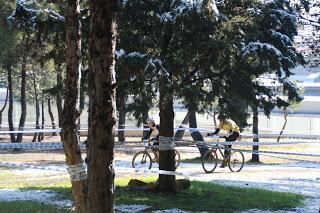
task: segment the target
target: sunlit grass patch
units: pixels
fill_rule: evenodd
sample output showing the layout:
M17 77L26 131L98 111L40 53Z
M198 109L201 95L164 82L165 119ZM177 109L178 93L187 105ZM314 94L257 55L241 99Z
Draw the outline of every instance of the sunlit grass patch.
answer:
M275 210L292 208L303 203L304 197L300 195L289 193L276 192L267 190L243 188L227 186L206 182L192 181L190 190L180 192L174 195L158 193L142 190L136 190L126 186L118 187L116 191L116 204L142 204L150 206L154 209L166 209L177 208L189 211L227 212L232 212L238 210L243 210L255 208L260 209L266 209ZM130 178L121 179L122 183L126 180L128 182ZM147 178L145 177L140 179L145 181ZM153 181L157 180L153 177Z

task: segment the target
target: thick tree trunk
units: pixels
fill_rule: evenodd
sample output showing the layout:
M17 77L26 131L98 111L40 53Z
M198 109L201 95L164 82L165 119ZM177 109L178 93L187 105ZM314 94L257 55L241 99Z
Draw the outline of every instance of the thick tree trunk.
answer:
M174 136L174 139L177 140L181 140L185 132L186 131L182 128L186 128L184 127L188 124L189 120L189 114L188 112L182 121L180 127L179 125L179 130L177 130Z
M173 74L173 70L161 69L159 76L159 87L160 99L159 103L160 115L159 148L160 157L159 160L159 170L175 171L174 152L174 148L171 144L174 140L174 120L173 101L174 97L173 92L173 84L172 80ZM170 22L165 22L162 27L161 31L160 48L161 48L160 57L162 60L170 57L168 54L168 49L170 41L172 37L172 26ZM159 188L161 192L165 192L176 193L177 191L176 183L174 175L159 175ZM162 2L161 7L162 11L169 11L172 3L171 0L166 0Z
M0 129L1 131L2 123L2 116L3 112L5 109L8 101L9 91L8 87L7 86L6 93L6 98L3 106L1 110L0 111Z
M89 40L90 66L89 73L89 129L88 140L89 144L88 155L88 197L87 212L101 213L114 212L113 206L114 198L114 177L115 175L113 162L114 158L114 148L115 106L115 79L114 67L115 63L114 56L116 41L116 22L115 24L116 10L119 1L115 0L106 1L100 0L90 1L91 17L91 26Z
M66 59L66 66L65 97L62 115L62 134L61 134L64 150L66 157L66 162L68 166L72 185L72 189L75 201L75 209L77 213L86 212L87 186L86 173L84 169L83 161L79 144L79 136L77 132L77 120L80 115L78 107L79 107L79 83L81 59L81 39L80 6L80 0L66 0L66 42L67 46Z
M124 142L125 140L125 133L124 128L125 130L126 111L126 96L127 95L123 94L119 97L119 106L118 111L119 115L118 126L118 138L119 142Z
M172 86L170 89L168 82L172 80L165 77L161 76L159 84L160 99L159 103L160 111L160 129L159 133L160 137L159 144L160 151L159 168L161 170L171 171L175 171L174 153L174 149L168 147L161 151L162 143L162 137L166 138L166 140L174 140L174 122L173 99L173 95ZM176 185L175 176L171 175L159 175L159 188L161 192L165 192L176 193L177 189L176 190Z
M36 113L36 129L40 129L39 122L40 110L38 96L38 92L36 82L36 77L34 72L33 74L33 85L35 97L35 101ZM36 142L37 140L38 133L36 132L35 131L32 142Z
M58 125L61 129L62 125L62 121L63 101L62 95L63 85L63 80L62 73L61 64L57 64L59 65L56 65L57 79L57 85L56 102L58 114Z
M284 131L287 123L287 121L288 111L286 107L284 110L284 119L285 121L282 128L280 133L279 134L278 139L277 137L277 142L279 142L282 134L283 134Z
M253 137L253 142L259 142L258 133L259 135L258 128L258 110L257 106L252 106L253 116L253 120L252 133L257 136L255 137ZM259 146L253 146L253 150L252 159L253 162L259 162L259 156L258 152L259 150Z
M9 129L10 131L14 131L13 118L13 93L12 76L12 70L11 66L7 66L6 68L8 73L8 81L9 99L8 117ZM16 137L14 133L10 133L10 138L12 143L16 142Z
M56 126L53 114L51 107L51 101L49 97L48 100L48 112L51 120L52 130L55 130L56 128ZM52 136L56 136L57 134L56 132L52 132Z
M26 103L26 72L27 58L25 55L23 58L21 73L21 94L21 113L19 125L19 130L23 130L24 128L26 117L27 112ZM17 137L16 142L22 142L23 133L18 133Z

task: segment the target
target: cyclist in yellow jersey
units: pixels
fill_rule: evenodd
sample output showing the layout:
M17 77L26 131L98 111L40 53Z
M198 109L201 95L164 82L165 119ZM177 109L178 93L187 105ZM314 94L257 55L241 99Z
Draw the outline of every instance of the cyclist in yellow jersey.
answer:
M218 127L216 128L215 132L211 133L208 133L208 135L213 135L218 134L218 133L220 130L221 129L228 131L229 131L229 134L225 137L227 142L231 142L235 141L239 137L240 129L237 125L233 120L229 119L228 120L226 116L220 114L218 117L219 123ZM224 154L226 156L230 155L230 150L232 146L230 145L228 145L224 146L228 149L225 149ZM224 168L226 166L226 162L223 162L221 166L221 168Z

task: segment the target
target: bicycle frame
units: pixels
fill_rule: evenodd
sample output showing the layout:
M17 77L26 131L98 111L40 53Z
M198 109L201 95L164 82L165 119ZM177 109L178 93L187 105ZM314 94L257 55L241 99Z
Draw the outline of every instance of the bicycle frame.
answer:
M211 153L215 154L215 155L217 154L217 150L218 150L223 159L223 160L227 160L230 158L226 158L226 157L223 152L222 149L228 149L232 150L229 148L223 147L220 145L216 145L211 148Z

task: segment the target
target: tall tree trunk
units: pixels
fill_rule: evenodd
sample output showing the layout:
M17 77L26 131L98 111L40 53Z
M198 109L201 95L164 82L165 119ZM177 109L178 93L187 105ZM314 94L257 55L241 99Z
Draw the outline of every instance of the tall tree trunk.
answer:
M21 73L21 101L21 113L19 125L19 130L23 130L24 128L26 117L27 112L26 103L26 70L27 60L27 56L24 56L23 59ZM18 133L17 137L16 142L22 142L23 133Z
M3 106L0 111L0 129L1 131L2 123L2 115L4 110L5 110L8 100L9 92L9 88L7 87L6 91L6 95L5 102Z
M173 93L172 88L170 84L171 79L165 79L167 78L162 76L159 80L159 85L160 99L159 103L160 113L159 149L160 149L159 169L169 171L175 171L174 154L174 147L168 147L160 148L163 146L162 144L173 142L174 138L173 139L174 133L174 122L173 99ZM177 191L176 186L175 176L171 175L163 175L159 174L159 188L161 192L169 192L174 193Z
M41 102L41 118L42 122L41 123L41 127L40 129L44 130L45 120L44 114L45 116L44 109L44 98L42 93ZM41 132L38 137L38 141L40 142L40 141L44 140L44 134L45 133Z
M48 100L48 112L51 120L52 130L55 130L56 128L56 126L53 114L51 107L51 101L49 97ZM56 132L52 132L52 136L56 136L57 134Z
M119 142L124 142L125 140L125 133L124 128L125 130L126 111L126 94L121 94L121 96L119 98L119 106L118 111L119 115L118 124L118 138Z
M197 124L196 113L194 110L189 110L189 127L192 128L197 128ZM193 141L204 141L204 139L200 132L198 131L191 130L191 135L193 139ZM207 146L203 146L197 145L198 148L201 155L202 156L208 149L208 147Z
M33 74L33 83L35 98L36 115L36 129L39 129L40 128L39 125L40 107L39 106L38 94L36 82L36 77L34 72ZM38 132L35 132L33 137L32 142L36 142L38 134Z
M57 85L56 102L58 114L58 125L61 129L62 125L62 120L63 102L62 94L63 86L63 82L62 71L61 64L57 64L56 67L57 81Z
M259 142L258 133L259 135L258 128L258 107L256 106L252 106L253 116L253 120L252 133L257 136L255 137L253 137L253 142ZM258 152L259 150L259 146L253 146L253 150L252 159L253 162L259 162L259 156Z
M105 1L101 0L90 1L91 21L91 27L89 37L90 68L89 71L89 129L88 140L89 144L88 157L88 197L87 212L101 213L110 212L114 212L113 206L114 198L114 177L115 175L113 162L114 158L114 154L115 114L115 76L114 69L115 63L114 56L116 41L116 9L119 5L117 0Z
M69 169L70 176L72 185L72 189L75 200L75 209L77 213L86 212L87 184L87 179L81 155L81 150L79 144L79 136L77 132L77 120L80 115L79 108L79 83L81 60L81 45L80 0L66 0L66 43L67 47L66 58L66 65L65 96L64 105L62 115L62 134L61 134L64 150L66 157L66 162Z
M188 124L189 120L189 112L188 112L182 121L180 127L179 125L179 130L177 130L174 136L174 139L177 140L181 140L184 134L185 130L182 128L186 128L184 127Z
M216 128L217 127L216 114L216 109L214 106L213 111L213 117L214 127Z
M13 118L13 91L12 74L12 70L11 66L7 66L6 68L8 73L7 79L8 77L8 82L9 100L8 117L9 129L10 131L14 131ZM10 133L10 136L11 142L16 142L16 138L15 133Z
M36 81L36 74L34 71L33 76L33 85L35 97L35 101L36 113L36 129L40 129L39 123L40 111L38 95L38 93ZM36 142L37 140L38 133L36 132L35 132L33 137L32 142Z
M159 103L160 115L159 148L159 170L175 171L174 152L174 137L174 120L173 101L174 97L173 92L173 84L172 80L173 74L173 70L161 69L159 79L159 88L160 98ZM172 37L172 24L169 22L165 22L162 27L161 31L160 46L161 47L160 56L161 59L165 59L171 57L168 55L169 45L170 41ZM173 175L159 175L159 188L161 192L166 192L175 193L177 190L175 178L177 178ZM171 6L171 0L166 0L162 2L161 7L162 11L169 11Z
M278 139L277 137L277 142L279 142L282 134L283 134L284 131L287 123L288 110L286 109L288 108L284 108L284 119L285 121L282 128L280 133L279 134Z

